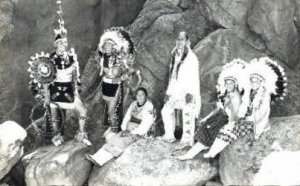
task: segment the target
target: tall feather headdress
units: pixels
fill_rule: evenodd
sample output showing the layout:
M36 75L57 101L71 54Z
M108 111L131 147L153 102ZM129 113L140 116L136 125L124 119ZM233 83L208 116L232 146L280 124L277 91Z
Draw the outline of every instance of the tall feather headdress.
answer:
M115 48L118 53L123 53L134 54L134 46L129 34L123 27L111 27L113 28L106 29L100 38L98 49L101 53L104 53L104 49L103 49L105 42L109 41L108 40L112 41L115 45Z
M252 60L249 64L248 69L247 67L248 74L248 78L249 80L254 77L258 78L262 83L266 90L271 96L271 100L283 99L284 96L286 96L287 90L287 78L285 74L284 70L281 65L280 65L275 61L268 57L263 57L261 58Z
M245 76L245 74L244 72L247 64L244 60L237 58L235 59L234 59L230 62L224 65L218 79L217 90L219 94L224 94L226 90L225 86L225 82L226 80L230 80L234 81L237 87L239 92L242 93L247 87Z

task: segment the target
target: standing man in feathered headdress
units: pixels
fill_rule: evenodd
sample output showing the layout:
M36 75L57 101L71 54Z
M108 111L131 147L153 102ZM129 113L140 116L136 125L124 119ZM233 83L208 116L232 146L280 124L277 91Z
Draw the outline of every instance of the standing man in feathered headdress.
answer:
M176 140L174 135L176 122L175 113L175 109L181 109L183 117L183 134L180 143L179 147L189 146L193 145L194 140L195 124L195 119L199 116L201 107L200 86L199 66L199 62L196 56L190 47L190 42L186 32L180 32L177 39L175 47L172 52L172 61L170 65L169 82L166 94L165 100L165 104L161 112L164 125L165 135L161 138L169 142L173 142Z
M111 132L117 134L121 129L121 125L123 118L123 101L125 97L124 92L124 82L129 80L132 74L136 74L138 76L139 80L136 87L138 87L141 81L140 71L135 69L132 65L133 65L135 52L134 46L129 34L123 27L112 27L112 28L105 30L100 39L98 46L98 53L100 57L99 63L100 69L100 76L102 76L102 96L106 106L106 110L108 117L109 128L105 134Z

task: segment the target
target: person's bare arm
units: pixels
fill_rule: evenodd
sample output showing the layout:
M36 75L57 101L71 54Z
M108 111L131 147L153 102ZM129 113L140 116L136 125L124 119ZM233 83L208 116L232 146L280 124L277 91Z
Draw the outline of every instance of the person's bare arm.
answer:
M200 120L200 124L204 123L210 118L219 112L221 108L218 106L217 105L217 109L216 107L212 112L202 119Z

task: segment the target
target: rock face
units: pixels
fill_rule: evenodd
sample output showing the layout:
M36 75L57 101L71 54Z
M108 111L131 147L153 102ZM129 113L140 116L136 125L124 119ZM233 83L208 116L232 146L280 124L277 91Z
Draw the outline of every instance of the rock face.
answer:
M262 0L263 1L247 0L204 0L200 1L192 0L130 0L126 1L120 0L113 1L103 0L81 0L77 1L65 0L63 6L70 45L74 47L78 53L82 75L83 92L82 96L85 100L89 108L88 114L91 119L87 125L94 142L99 140L96 134L104 132L99 126L102 122L103 105L102 103L96 65L93 60L94 56L93 52L96 47L103 29L112 26L126 26L131 33L137 50L136 63L141 70L144 78L142 85L148 89L151 98L158 110L162 107L167 81L170 52L174 46L175 39L179 31L186 30L192 42L192 47L199 59L202 68L201 85L203 100L203 115L210 111L214 104L215 84L221 65L237 56L247 60L265 55L271 56L290 67L286 67L292 88L286 104L279 104L272 112L272 116L284 116L300 113L299 86L298 76L300 67L298 63L300 6L298 1ZM0 3L1 30L0 35L0 75L1 92L0 117L1 121L12 118L25 126L29 124L28 116L33 105L33 98L27 87L29 79L26 69L28 68L26 62L29 57L40 50L52 52L53 48L53 29L56 25L56 2L30 0L26 1L4 0ZM74 134L77 129L77 125L72 125L70 134ZM125 105L132 100L130 95ZM78 14L84 9L85 14Z
M279 59L283 60L292 68L298 64L299 58L299 40L297 30L294 22L295 12L295 1L291 0L284 1L278 0L259 0L261 1L256 1L250 12L250 14L247 21L249 25L250 29L262 37L266 44L270 52Z
M215 86L222 66L235 58L240 58L248 62L255 58L266 56L269 54L264 43L261 39L253 34L243 27L234 27L229 29L218 29L207 36L199 42L196 45L193 49L200 62L201 68L200 72L201 76L202 115L208 114L215 106L216 97L215 92ZM285 116L298 114L300 110L299 92L300 92L298 76L296 72L278 60L284 67L289 79L289 92L285 100L277 102L275 105L272 105L271 114L273 116Z
M219 171L222 182L225 185L299 185L300 183L299 174L300 170L299 166L300 140L299 134L300 130L299 124L300 120L300 115L290 117L272 118L271 121L271 130L263 134L259 139L252 142L247 138L240 139L222 152L220 158L220 167Z
M0 43L6 36L10 35L13 30L12 17L13 13L13 9L14 5L13 6L14 1L12 0L4 0L0 2L0 21L1 19L0 26Z
M207 36L199 42L196 45L193 49L197 56L200 62L201 89L202 103L202 115L206 115L215 107L216 95L214 95L218 76L222 67L225 63L229 62L235 58L240 58L246 61L250 61L254 58L259 57L265 54L256 48L264 49L264 46L258 37L253 36L246 30L241 27L235 27L230 29L218 29Z
M126 26L130 32L137 50L136 61L136 66L141 69L144 80L142 85L149 90L149 95L159 112L163 105L163 99L167 85L169 60L171 51L174 46L178 31L186 30L192 42L192 48L198 57L201 67L201 79L202 113L203 117L215 107L215 89L216 81L222 65L237 57L249 61L254 58L264 56L272 57L284 66L289 80L289 93L285 100L272 106L272 116L285 116L300 114L299 48L300 18L300 1L288 0L148 0L110 0L63 0L63 6L70 45L75 48L79 58L82 75L82 97L88 108L88 114L87 131L92 142L98 149L102 144L101 135L105 129L103 125L104 107L101 96L100 78L96 66L94 52L103 29L112 26ZM46 1L28 0L24 1L12 0L1 0L0 7L0 122L13 118L23 126L28 126L30 121L28 117L33 104L33 98L26 86L29 80L26 61L32 55L41 50L52 52L53 48L53 30L57 22L55 1ZM66 127L66 140L72 139L78 127L77 120L70 118ZM124 112L134 96L130 94L125 101ZM36 148L36 140L29 140L27 147ZM270 155L270 160L282 156L275 153L274 157ZM269 169L262 166L261 171ZM162 128L161 122L158 126Z
M59 147L52 146L48 146L42 147L31 153L25 156L22 160L25 167L26 167L25 176L26 185L31 186L61 185L68 185L73 186L82 185L88 177L90 173L91 168L91 164L85 159L85 155L89 149L84 144L71 141Z
M10 186L23 186L27 185L25 183L24 175L25 171L23 165L21 161L18 161L6 176L0 181L0 186L3 183L5 183Z
M186 29L193 44L200 40L206 34L206 20L200 8L196 6L183 12L181 8L177 4L172 1L160 0L150 0L145 3L143 9L134 22L130 25L128 27L137 50L136 59L137 67L142 70L143 80L142 86L150 90L155 86L157 90L153 91L149 91L150 97L154 103L159 109L162 105L162 98L163 98L166 86L170 52L175 44L175 40L179 32ZM92 104L96 102L101 102L99 92L100 87L97 86L97 80L99 84L98 72L94 58L94 54L91 55L89 62L88 60L82 79L83 85L83 95L89 95L90 98L93 99ZM183 3L184 6L188 6L188 3ZM95 98L94 98L90 95L95 95ZM97 109L99 113L101 109ZM91 106L94 110L96 109ZM97 122L100 123L99 119Z
M133 24L129 25L129 30L132 34L137 50L136 62L138 67L142 69L142 73L144 77L144 81L142 85L149 90L156 86L156 91L149 91L150 96L155 104L160 108L162 106L162 102L167 84L167 78L170 59L170 52L175 45L175 41L179 32L185 30L188 34L192 44L193 45L205 36L206 32L207 24L204 13L197 3L193 8L184 11L172 1L158 0L160 1L150 0L145 4L143 9Z
M204 0L203 3L207 12L208 12L208 17L211 23L224 28L231 28L240 25L244 26L246 23L248 11L250 10L254 0Z
M195 5L193 8L183 11L174 1L158 0L150 0L145 3L143 9L134 22L130 25L128 27L137 50L136 59L136 64L137 68L141 69L143 78L142 86L149 90L149 96L158 110L162 107L162 105L166 87L169 64L170 53L175 44L175 40L179 32L183 30L187 31L192 42L194 44L200 40L206 33L206 20L200 7ZM101 90L99 72L95 60L95 55L93 52L86 65L82 77L82 94L89 108L88 112L91 119L91 125L88 125L88 130L92 131L92 139L99 139L100 135L103 131L99 126L103 125L104 107L101 96ZM125 101L125 111L132 100L133 95L129 95ZM188 2L181 4L186 7ZM95 130L99 132L94 133Z
M8 121L1 124L0 125L0 181L11 169L21 158L23 154L23 148L22 144L27 135L26 131L18 124L12 121Z
M205 183L216 175L217 171L216 167L212 166L208 161L201 158L182 162L178 160L173 156L171 156L171 152L174 151L174 145L155 139L143 139L138 141L127 148L123 154L117 159L110 162L101 168L94 167L94 168L89 179L89 186L114 185L129 185L133 186L146 185L190 185L203 184Z

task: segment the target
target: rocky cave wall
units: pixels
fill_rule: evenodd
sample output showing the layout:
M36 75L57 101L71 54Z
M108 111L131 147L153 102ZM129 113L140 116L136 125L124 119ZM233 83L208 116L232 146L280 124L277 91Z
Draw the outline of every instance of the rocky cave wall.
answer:
M224 64L235 58L240 58L249 61L256 57L269 56L275 59L285 67L289 81L289 91L288 95L284 101L280 101L273 105L271 116L287 116L300 113L299 94L299 70L298 57L299 42L298 23L297 19L299 9L297 4L293 1L283 1L225 0L221 1L215 0L187 0L177 1L155 0L148 0L134 22L127 27L131 34L135 45L137 49L136 64L141 69L144 80L142 84L150 91L150 96L159 111L162 106L167 82L170 53L175 44L175 40L179 31L186 30L191 40L193 50L198 57L201 65L200 71L202 104L202 116L211 111L215 105L216 96L215 91L216 80L222 66ZM87 100L90 106L90 113L92 117L96 116L93 123L99 123L101 126L101 103L101 97L99 92L100 88L97 84L97 78L98 70L95 68L94 55L91 55L84 72L83 79L84 83L83 90L83 95L90 95Z
M0 120L4 121L8 119L13 119L25 126L29 123L28 115L33 104L33 98L27 87L29 80L27 69L28 67L27 62L30 57L40 51L53 52L53 48L54 34L53 30L57 25L57 17L56 12L58 8L55 0L28 0L24 1L14 0L4 0L0 2L0 68L1 72L0 79L0 98L1 96ZM114 26L125 26L131 23L138 14L140 10L143 6L144 0L132 0L128 1L116 0L112 1L106 0L63 0L63 6L66 28L68 29L69 47L74 47L78 55L80 63L81 72L84 68L87 60L91 53L96 47L100 36L104 29Z
M300 2L292 0L199 0L147 0L110 1L106 0L64 0L63 4L65 15L66 26L68 30L70 46L75 48L79 57L82 76L82 95L89 108L88 114L91 118L87 128L93 142L97 142L103 131L103 106L98 84L98 73L94 59L94 52L103 29L113 26L126 26L131 33L137 52L136 61L137 67L141 69L144 80L142 85L150 90L150 96L158 110L162 107L165 90L167 85L168 67L170 52L174 45L175 39L179 31L186 30L190 37L193 49L200 61L201 69L202 116L206 114L214 107L216 78L223 64L238 57L248 61L254 58L267 55L274 58L284 65L289 79L289 92L285 101L279 102L272 107L272 116L286 116L300 113L299 82L299 40ZM27 127L30 121L28 117L34 102L30 91L26 88L29 80L26 70L29 57L37 52L53 50L53 29L56 24L56 6L55 1L28 0L24 1L12 0L5 0L0 2L1 29L0 36L0 67L1 72L0 85L0 121L12 119ZM77 125L69 125L72 135L77 129ZM130 102L130 96L126 103Z
M87 129L91 140L96 148L101 147L101 135L103 131L103 115L104 111L101 96L98 73L95 62L95 56L94 52L103 29L113 26L126 26L130 32L137 50L136 66L141 69L144 80L142 84L149 90L150 96L158 110L162 107L167 81L170 52L174 45L176 37L179 31L186 30L190 37L193 50L200 60L202 107L202 115L206 114L213 108L216 97L215 92L215 84L222 65L237 57L249 61L254 58L268 55L284 65L289 81L289 93L285 100L272 105L272 116L288 116L300 114L299 48L300 14L300 2L295 0L156 0L63 0L66 25L68 30L70 46L75 48L79 57L82 76L82 96L88 107L89 119ZM29 79L27 71L27 61L31 55L41 51L51 52L53 48L53 29L57 22L55 1L43 0L1 0L0 5L0 123L9 119L16 121L25 127L29 125L29 114L34 102L31 93L27 87ZM67 125L67 138L71 139L77 129L76 121L71 118ZM36 148L35 132L29 131L27 141L27 148L31 150ZM222 167L221 175L224 183L229 183L222 174L233 167ZM229 150L225 152L223 157L235 157L235 153ZM130 96L125 100L126 106L132 100ZM293 127L289 127L287 131L293 131ZM7 176L13 176L18 174L13 173ZM285 123L285 118L279 120ZM285 131L280 128L278 131Z

